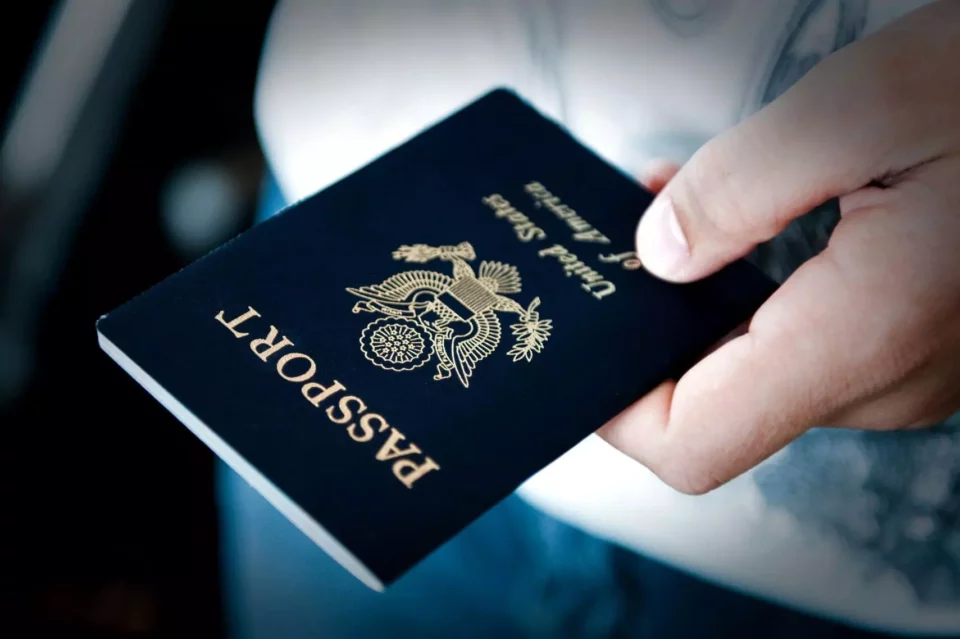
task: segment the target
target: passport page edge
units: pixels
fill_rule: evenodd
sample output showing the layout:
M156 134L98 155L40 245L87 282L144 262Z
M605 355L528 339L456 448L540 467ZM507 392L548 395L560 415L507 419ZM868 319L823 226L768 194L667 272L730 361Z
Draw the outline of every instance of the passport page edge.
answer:
M98 339L101 349L209 448L294 525L332 558L368 587L377 592L384 592L384 584L371 570L330 533L219 436L110 340L98 330Z

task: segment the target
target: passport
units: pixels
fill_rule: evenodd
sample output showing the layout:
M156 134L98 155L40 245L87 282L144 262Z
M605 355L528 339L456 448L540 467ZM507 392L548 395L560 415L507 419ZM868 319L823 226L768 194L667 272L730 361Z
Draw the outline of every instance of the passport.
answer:
M714 344L747 319L774 290L773 282L742 260L694 284L669 284L646 273L633 250L634 229L653 196L508 90L498 88L347 177L247 231L98 320L98 338L104 351L313 541L371 588L382 590L529 478L664 380L678 377Z

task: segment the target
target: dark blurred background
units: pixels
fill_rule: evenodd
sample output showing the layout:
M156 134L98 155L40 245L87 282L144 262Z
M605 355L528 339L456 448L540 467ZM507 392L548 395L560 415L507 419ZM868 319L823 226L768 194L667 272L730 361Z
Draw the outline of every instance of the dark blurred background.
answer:
M552 629L602 636L650 635L703 636L699 628L742 628L770 636L869 636L721 588L568 527L514 498L489 514L433 559L431 568L382 601L346 574L231 471L224 472L215 455L98 348L95 320L251 225L257 208L272 214L283 205L275 184L268 180L254 125L254 92L267 24L276 0L217 1L159 0L34 0L7 7L0 28L0 422L4 438L0 448L0 638L221 638L247 622L252 630L232 636L331 636L327 628L387 627L391 638L396 611L412 612L408 629L433 616L440 627L505 628L549 635ZM769 474L758 486L770 506L857 539L863 524L847 516L846 505L881 503L889 511L868 518L877 529L858 550L935 593L951 593L935 561L943 563L950 535L935 543L916 541L902 522L936 520L948 531L953 512L944 506L900 497L929 458L944 469L952 442L940 433L921 440L902 458L876 440L861 444L835 432L794 448L783 472ZM784 90L818 59L806 46L842 47L865 2L787 2L780 12L792 16L763 100ZM809 240L826 242L826 224L784 234L782 264L802 261ZM806 25L817 22L822 10L836 9L836 39L804 38ZM216 477L224 478L235 512L218 500ZM870 475L844 470L860 458L874 460ZM825 206L821 212L834 223L840 212Z
M0 425L3 429L2 606L0 637L217 637L223 634L218 568L218 519L213 490L214 456L97 348L95 319L251 224L263 169L251 113L257 65L273 1L191 2L184 0L104 0L65 4L37 0L7 8L0 39L0 282Z

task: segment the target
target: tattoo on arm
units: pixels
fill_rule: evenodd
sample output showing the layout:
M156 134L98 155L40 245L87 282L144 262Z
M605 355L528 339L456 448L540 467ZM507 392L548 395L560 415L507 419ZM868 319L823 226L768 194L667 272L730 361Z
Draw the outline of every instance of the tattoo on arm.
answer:
M749 96L745 108L752 112L769 103L784 92L826 56L853 42L863 35L867 20L868 0L799 0L796 4L774 52L770 59L770 65L756 95Z
M824 58L862 36L867 20L868 0L800 0L795 6L770 60L770 64L755 92L747 97L744 109L745 115L759 109L773 101ZM777 238L757 248L748 258L778 281L783 281L804 262L824 249L834 228L840 219L838 203L834 200L824 204L802 218L793 221Z
M885 433L825 429L810 432L789 446L780 460L761 468L754 477L768 505L790 512L800 524L833 535L865 560L864 580L891 569L901 574L922 606L956 605L960 596L960 430L948 423L932 430ZM758 92L748 97L745 110L752 112L773 101L827 55L862 37L867 20L868 0L806 0L798 3ZM839 216L839 208L835 199L792 223L780 236L757 249L751 257L770 274L782 281L805 260L824 249Z

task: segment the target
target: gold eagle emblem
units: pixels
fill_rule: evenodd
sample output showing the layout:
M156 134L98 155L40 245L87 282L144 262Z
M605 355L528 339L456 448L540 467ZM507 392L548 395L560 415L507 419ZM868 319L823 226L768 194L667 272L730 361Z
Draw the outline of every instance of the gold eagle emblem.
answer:
M353 313L370 312L380 316L367 324L360 337L360 346L365 358L382 369L401 372L418 369L437 357L435 380L444 380L454 375L467 388L476 365L495 351L501 341L501 327L497 312L514 313L519 320L509 326L516 342L507 353L514 361L531 361L533 356L541 351L550 334L552 321L541 318L537 310L541 300L536 296L526 309L508 296L521 292L521 278L515 266L493 261L482 261L476 272L468 262L477 258L471 243L462 242L454 246L405 245L393 252L393 259L422 264L435 260L451 262L452 276L430 270L409 270L393 275L379 284L345 290L361 299L352 309Z

